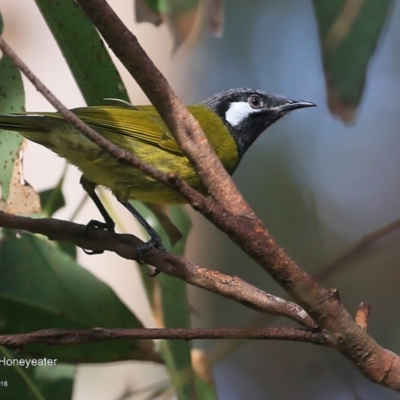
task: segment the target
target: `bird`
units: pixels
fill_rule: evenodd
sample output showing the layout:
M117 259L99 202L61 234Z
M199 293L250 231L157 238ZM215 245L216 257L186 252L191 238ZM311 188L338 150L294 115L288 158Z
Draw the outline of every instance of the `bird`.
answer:
M46 147L76 166L82 173L81 184L97 206L106 223L95 221L94 226L114 230L114 223L95 192L97 184L110 189L114 196L138 219L150 236L150 240L142 245L137 253L141 253L153 247L163 248L158 234L136 210L128 200L134 199L160 205L185 204L185 199L178 193L129 164L120 162L65 121L59 112L28 112L8 115L0 115L0 129L17 131L26 138ZM301 100L294 100L271 93L249 88L238 88L224 91L215 95L200 103L188 106L189 110L198 121L214 151L229 174L233 174L246 152L259 136L271 125L293 110L315 106L312 102ZM133 105L118 102L114 105L81 107L70 110L88 125L111 142L166 174L175 174L195 189L207 195L206 190L189 160L182 151L153 105Z

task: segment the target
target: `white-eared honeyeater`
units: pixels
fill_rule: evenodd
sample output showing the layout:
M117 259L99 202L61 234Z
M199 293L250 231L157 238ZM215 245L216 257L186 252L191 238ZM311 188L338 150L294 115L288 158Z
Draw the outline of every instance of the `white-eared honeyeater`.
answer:
M111 155L92 142L65 121L59 113L36 112L10 115L0 115L0 129L17 131L27 138L48 148L78 167L83 173L81 183L98 207L106 221L106 226L110 229L114 229L114 224L95 193L95 185L101 185L109 188L119 201L135 215L153 238L143 250L155 246L161 246L159 238L127 200L134 199L161 204L176 204L186 202L178 193L132 166L118 161ZM208 140L227 171L232 174L251 145L263 131L286 114L296 109L314 106L310 101L292 100L273 94L251 89L242 88L228 90L215 95L201 103L187 106L200 124ZM188 159L183 153L153 106L128 106L122 105L85 107L71 110L82 120L114 144L130 152L152 166L167 174L174 173L194 188L204 192L200 180Z

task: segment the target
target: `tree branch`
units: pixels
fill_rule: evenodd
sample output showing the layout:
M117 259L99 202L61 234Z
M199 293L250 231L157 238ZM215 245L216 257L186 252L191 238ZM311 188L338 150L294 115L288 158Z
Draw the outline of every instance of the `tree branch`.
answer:
M267 293L249 284L238 277L234 277L201 267L182 256L171 254L153 248L141 256L144 262L153 266L165 273L180 279L195 286L233 300L247 307L260 312L273 315L284 316L308 328L315 328L315 324L302 308L293 303ZM106 250L114 252L124 258L134 260L136 256L135 249L143 243L140 239L132 235L115 233L99 229L87 229L87 226L55 219L40 219L17 216L0 211L0 226L13 229L23 230L34 233L39 233L46 236L51 240L66 241L89 250Z
M20 348L27 345L36 344L56 345L57 344L70 345L111 340L146 339L167 339L184 340L207 339L246 339L299 341L322 345L326 343L326 339L321 334L306 330L293 328L253 328L249 329L235 328L187 328L149 329L145 328L135 329L114 329L95 328L84 330L72 330L48 329L22 334L0 335L0 345L12 348Z

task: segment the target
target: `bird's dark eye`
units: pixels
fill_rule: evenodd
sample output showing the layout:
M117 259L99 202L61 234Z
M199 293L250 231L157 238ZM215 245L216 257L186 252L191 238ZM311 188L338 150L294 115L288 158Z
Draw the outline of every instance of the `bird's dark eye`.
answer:
M258 95L254 95L256 94L252 95L248 98L248 102L250 106L254 109L258 109L263 107L263 102L262 98Z

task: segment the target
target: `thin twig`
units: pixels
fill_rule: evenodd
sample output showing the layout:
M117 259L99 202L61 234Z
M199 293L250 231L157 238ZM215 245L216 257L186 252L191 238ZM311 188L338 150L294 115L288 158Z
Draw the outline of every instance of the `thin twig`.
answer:
M364 236L358 241L344 252L336 258L321 268L318 273L313 276L317 279L320 280L324 279L335 271L336 271L346 262L352 258L356 256L363 250L378 240L400 228L400 218L368 234Z
M73 330L47 329L29 333L6 335L0 335L0 345L12 348L19 348L31 344L39 344L54 345L59 344L70 345L110 340L147 339L191 340L200 339L246 339L269 340L285 340L307 342L320 345L326 344L326 338L321 334L306 330L293 328L254 328L250 329L234 328L189 328L181 329L177 328L157 329L137 328L139 329L114 329L95 328L84 330Z

